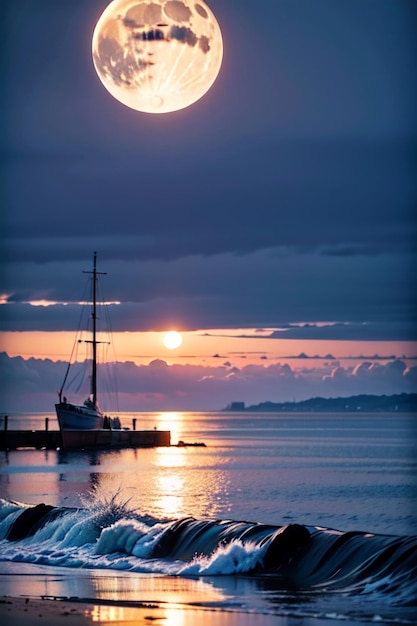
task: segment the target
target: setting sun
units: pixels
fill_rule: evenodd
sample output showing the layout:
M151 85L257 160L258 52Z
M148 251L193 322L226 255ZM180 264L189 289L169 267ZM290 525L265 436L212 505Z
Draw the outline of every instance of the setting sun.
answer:
M170 331L164 335L163 341L164 345L170 350L178 348L182 343L182 336L176 331Z

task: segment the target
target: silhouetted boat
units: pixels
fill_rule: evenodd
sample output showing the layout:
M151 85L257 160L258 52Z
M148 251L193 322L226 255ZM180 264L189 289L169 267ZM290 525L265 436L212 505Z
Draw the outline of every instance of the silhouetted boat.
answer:
M55 406L59 425L61 432L69 430L95 430L120 428L120 421L118 417L112 418L104 415L99 407L97 393L97 346L100 342L97 339L97 285L98 275L103 273L97 271L97 254L95 251L94 258L93 270L84 273L92 274L92 306L91 310L92 326L92 338L85 342L91 344L92 350L90 385L90 396L80 405L70 403L64 395L64 391L71 365L71 361L69 362L63 383L59 392L59 401Z
M183 440L179 440L177 444L177 447L206 447L206 444L202 442L184 442Z

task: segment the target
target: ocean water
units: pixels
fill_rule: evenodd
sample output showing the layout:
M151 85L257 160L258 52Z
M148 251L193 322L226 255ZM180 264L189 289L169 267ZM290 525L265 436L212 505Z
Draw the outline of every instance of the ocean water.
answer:
M299 618L303 625L320 623L321 619L359 623L368 620L390 623L417 623L417 416L396 414L284 414L246 413L158 413L120 415L123 425L130 428L135 417L137 429L170 429L173 442L204 442L206 447L177 447L131 450L65 452L26 450L0 452L0 573L20 574L0 579L0 593L26 593L29 584L33 594L98 598L130 602L145 601L175 602L226 611ZM45 415L10 416L9 428L43 428ZM36 508L37 520L28 521L28 505L48 504L48 509ZM58 428L51 414L48 427Z

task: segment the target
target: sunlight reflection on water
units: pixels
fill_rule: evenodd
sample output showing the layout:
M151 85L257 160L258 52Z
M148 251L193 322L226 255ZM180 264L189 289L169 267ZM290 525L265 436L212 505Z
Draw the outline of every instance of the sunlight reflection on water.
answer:
M0 496L35 504L43 501L53 505L79 506L88 493L98 489L109 496L118 491L142 514L162 519L189 516L234 518L277 524L290 521L327 526L346 530L358 528L374 531L413 534L417 522L416 445L417 420L411 415L318 415L188 414L172 413L146 414L141 418L141 428L170 428L180 440L206 442L207 447L173 447L151 449L92 451L13 451L0 453Z

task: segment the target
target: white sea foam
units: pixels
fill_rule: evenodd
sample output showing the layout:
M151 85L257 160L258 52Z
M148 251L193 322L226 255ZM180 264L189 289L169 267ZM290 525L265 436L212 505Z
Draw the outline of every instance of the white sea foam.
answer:
M192 562L181 568L179 573L183 575L228 575L253 571L262 560L264 551L250 542L243 544L238 539L225 546L219 546L211 556L196 556Z
M152 529L139 521L132 519L123 519L102 530L95 549L95 554L108 554L116 552L121 552L128 555L132 554L138 557L146 558L150 553L156 537L161 533L160 527Z

